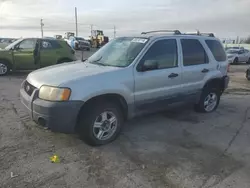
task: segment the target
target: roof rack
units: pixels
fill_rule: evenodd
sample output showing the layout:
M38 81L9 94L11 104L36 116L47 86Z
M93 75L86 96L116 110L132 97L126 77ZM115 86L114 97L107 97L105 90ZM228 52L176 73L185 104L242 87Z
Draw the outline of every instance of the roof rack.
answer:
M214 37L216 36L212 33L202 33L198 31L197 32L191 33L185 33L183 34L190 35L194 35L205 36Z
M160 32L165 33L169 33L170 32L176 34L177 35L182 33L178 30L154 30L156 31L150 31L140 33L143 34L156 33L162 33Z

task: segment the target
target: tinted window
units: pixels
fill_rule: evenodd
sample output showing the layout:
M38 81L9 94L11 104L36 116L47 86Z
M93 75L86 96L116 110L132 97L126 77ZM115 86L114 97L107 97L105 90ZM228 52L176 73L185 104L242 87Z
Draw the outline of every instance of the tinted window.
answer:
M41 48L44 49L53 49L61 47L60 46L56 40L55 41L53 40L43 40L41 43Z
M36 40L34 39L26 39L22 41L19 45L19 49L34 49L36 44Z
M178 62L177 43L175 39L168 39L164 40L161 40L154 43L148 50L143 58L143 62L147 61L148 64L150 61L155 62L157 63L158 69L168 68L177 67L178 63Z
M208 63L208 58L206 53L203 47L199 41L195 39L181 39L182 48L183 56L183 65L186 66L196 65Z
M224 50L223 47L219 41L213 40L206 40L206 43L211 51L216 61L226 61L226 55Z

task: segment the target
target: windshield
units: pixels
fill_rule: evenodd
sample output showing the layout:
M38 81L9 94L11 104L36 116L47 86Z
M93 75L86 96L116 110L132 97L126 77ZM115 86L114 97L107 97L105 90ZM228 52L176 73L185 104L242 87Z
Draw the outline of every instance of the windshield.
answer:
M4 48L7 50L9 50L17 44L23 40L21 39L19 39L14 42L10 44L6 47Z
M235 50L231 49L226 51L228 52L226 53L231 54L237 54L238 52L238 50Z
M90 63L106 66L125 67L131 64L133 61L141 51L145 45L147 43L148 39L144 38L122 37L121 38L117 38L111 41L104 46L94 54L87 60Z

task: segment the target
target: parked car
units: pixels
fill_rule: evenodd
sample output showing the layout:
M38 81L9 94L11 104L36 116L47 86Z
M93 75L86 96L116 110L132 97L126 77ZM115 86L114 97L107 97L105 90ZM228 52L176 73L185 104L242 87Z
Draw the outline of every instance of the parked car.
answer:
M125 120L130 119L138 115L150 113L167 108L169 105L179 103L188 103L194 106L196 111L208 113L214 111L218 107L221 95L228 85L229 79L227 75L228 63L225 51L221 43L217 38L198 35L188 35L175 31L173 35L165 34L147 33L133 37L119 37L114 39L104 46L84 62L79 61L74 63L58 65L37 70L29 74L25 81L21 84L20 94L22 103L27 107L28 111L35 122L52 130L67 133L77 132L90 145L101 145L106 144L114 140L119 134Z
M227 52L227 56L230 63L236 64L242 62L247 62L245 63L250 64L250 51L246 49L242 48L244 49L230 49L225 52Z
M90 42L81 37L70 36L68 40L67 38L66 40L71 47L76 50L85 50L89 51L91 47L90 46Z
M1 38L0 41L0 48L4 48L15 41L16 40L18 39L10 38Z
M0 76L8 74L10 70L14 71L19 70L31 70L48 66L58 64L65 62L70 62L76 60L75 51L63 40L50 39L28 38L20 39L9 45L4 49L0 49Z

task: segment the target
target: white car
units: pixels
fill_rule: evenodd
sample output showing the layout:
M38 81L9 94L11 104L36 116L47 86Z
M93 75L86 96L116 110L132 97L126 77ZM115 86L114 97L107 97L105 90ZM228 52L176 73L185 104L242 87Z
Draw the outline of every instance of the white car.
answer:
M245 63L250 64L250 51L246 49L234 49L232 48L226 51L229 62L229 63L233 63L236 64L242 62L247 62Z

